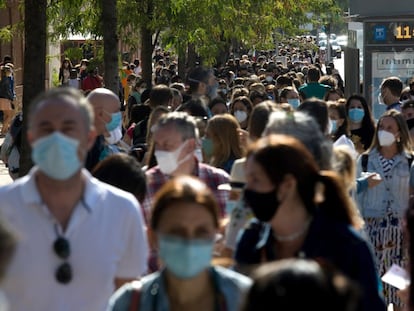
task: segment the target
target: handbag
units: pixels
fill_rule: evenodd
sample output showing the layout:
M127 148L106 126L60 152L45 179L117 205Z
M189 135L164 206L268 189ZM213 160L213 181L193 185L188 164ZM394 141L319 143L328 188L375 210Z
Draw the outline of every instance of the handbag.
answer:
M129 311L135 311L139 310L140 299L142 286L142 283L138 281L135 281L133 285L133 290L131 296L131 302L129 307Z

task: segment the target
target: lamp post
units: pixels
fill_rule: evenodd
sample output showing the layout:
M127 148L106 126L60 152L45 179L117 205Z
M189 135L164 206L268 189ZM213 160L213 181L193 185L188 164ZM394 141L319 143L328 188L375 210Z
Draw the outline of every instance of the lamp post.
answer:
M326 61L325 65L329 64L331 62L332 58L330 39L331 33L331 24L329 21L326 25L325 30L326 28L327 42L327 49L326 53L327 57L326 56Z

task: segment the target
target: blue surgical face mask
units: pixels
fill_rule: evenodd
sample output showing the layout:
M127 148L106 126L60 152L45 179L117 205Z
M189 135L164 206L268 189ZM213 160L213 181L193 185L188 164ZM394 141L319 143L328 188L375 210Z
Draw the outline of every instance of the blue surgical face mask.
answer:
M78 151L79 141L69 137L57 131L45 137L43 137L35 141L32 146L32 159L42 172L49 177L56 180L65 180L71 177L81 168L82 164L78 157Z
M210 158L213 152L213 143L211 139L207 138L202 138L202 147L204 154L207 158Z
M222 94L227 95L227 91L228 92L226 88L222 88L218 90L222 93Z
M108 132L110 132L114 130L119 126L120 126L122 119L122 114L120 111L111 114L111 121L105 125Z
M300 104L300 100L297 98L291 98L293 99L289 99L287 100L290 105L295 109L297 109L298 108Z
M218 85L217 81L214 85L208 85L207 88L207 93L206 95L211 99L215 98L217 95Z
M230 200L229 199L226 203L225 209L226 215L230 216L235 208L237 207L238 203L238 201Z
M166 269L178 278L185 279L193 278L210 266L213 252L214 239L185 239L180 237L160 234L159 237L159 255L166 267Z
M348 113L349 119L353 122L357 123L362 121L364 117L364 109L360 108L351 108L353 109L349 109Z
M337 120L332 120L332 119L330 120L331 126L330 133L335 133L337 129Z

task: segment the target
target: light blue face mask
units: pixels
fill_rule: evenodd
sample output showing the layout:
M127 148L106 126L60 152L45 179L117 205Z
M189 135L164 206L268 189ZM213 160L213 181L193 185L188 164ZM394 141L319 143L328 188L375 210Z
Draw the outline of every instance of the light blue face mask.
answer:
M178 278L185 279L192 278L196 276L211 265L212 254L213 252L214 239L186 239L175 236L163 235L159 234L159 255L166 267L166 269Z
M213 85L207 85L207 93L206 95L211 99L215 98L217 95L218 88L218 84L217 82Z
M65 180L71 177L81 168L82 164L78 157L78 149L79 141L69 137L57 131L45 137L43 137L35 141L32 147L32 160L44 174L53 179L58 180Z
M331 124L331 129L330 133L335 133L337 129L337 120L330 120Z
M300 104L300 100L297 98L292 98L294 99L289 99L287 100L288 102L292 107L292 108L296 109L298 108Z
M349 119L353 122L358 123L356 122L360 122L363 120L364 114L365 114L363 109L361 108L351 108L353 109L349 109L348 113Z
M211 139L207 138L202 138L202 148L206 157L209 158L210 158L213 152L213 143Z
M230 200L229 199L226 203L225 208L226 215L230 216L235 208L238 206L238 201Z
M114 130L119 126L121 125L122 118L122 114L120 111L111 114L111 121L105 125L108 132L110 132Z

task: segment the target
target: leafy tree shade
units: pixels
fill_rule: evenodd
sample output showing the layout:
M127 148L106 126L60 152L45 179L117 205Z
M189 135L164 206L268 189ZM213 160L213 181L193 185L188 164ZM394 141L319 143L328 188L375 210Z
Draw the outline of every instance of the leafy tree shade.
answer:
M175 50L180 56L180 65L191 66L191 62L186 63L189 49L195 51L202 59L204 63L210 64L216 62L218 55L223 56L229 49L232 43L237 42L243 45L260 49L273 47L272 35L276 29L283 29L284 34L299 34L299 25L309 22L306 16L306 12L314 12L314 19L322 21L328 19L323 16L333 16L338 10L335 0L211 0L207 1L191 0L117 0L118 24L118 34L121 41L141 47L141 57L144 79L148 82L151 78L151 63L153 50L161 35L163 45ZM50 21L56 34L80 33L101 36L105 28L99 27L99 20L102 16L99 12L98 0L85 1L81 0L62 0L51 2L49 12ZM104 20L105 26L108 22Z
M24 53L23 95L23 113L24 117L23 122L22 149L20 160L20 166L19 175L23 176L29 171L32 165L30 147L26 139L27 125L27 118L31 102L34 98L45 90L46 50L46 28L47 30L46 16L47 0L24 0L24 6L25 21L24 42L25 46Z

